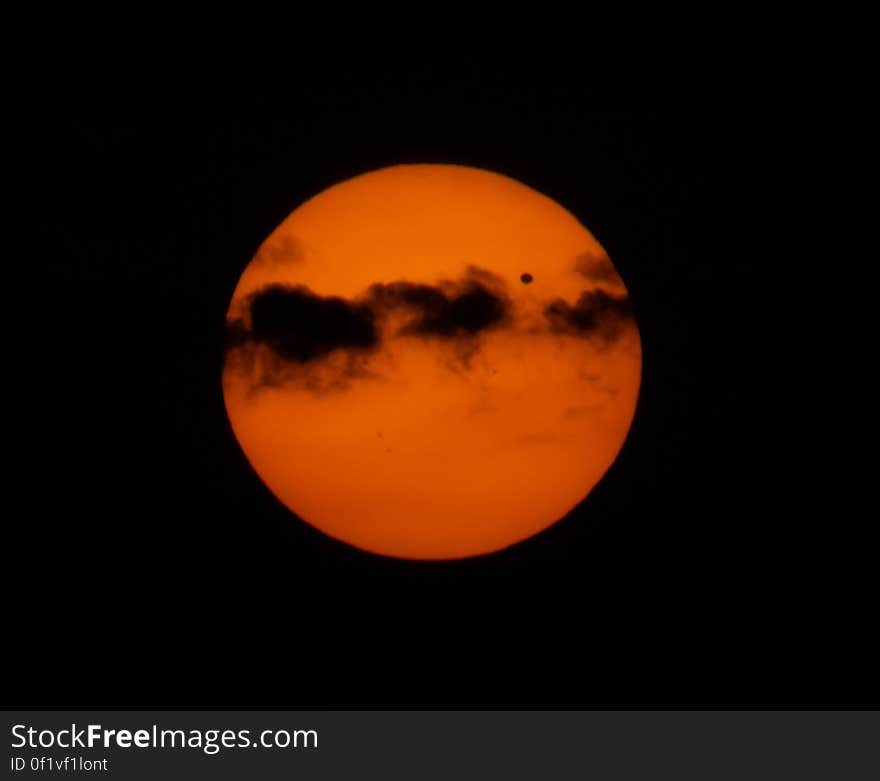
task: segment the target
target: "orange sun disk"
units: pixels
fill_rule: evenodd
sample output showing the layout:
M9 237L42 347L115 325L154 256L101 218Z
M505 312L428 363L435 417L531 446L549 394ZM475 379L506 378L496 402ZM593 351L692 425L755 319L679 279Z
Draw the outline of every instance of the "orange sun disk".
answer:
M401 165L374 171L333 186L301 205L269 236L241 275L226 316L231 336L222 375L224 400L233 431L250 463L274 495L296 515L335 538L374 553L416 559L451 559L496 551L531 536L557 521L584 499L616 458L633 419L641 375L640 339L624 285L597 239L562 206L515 180L483 170L451 165Z

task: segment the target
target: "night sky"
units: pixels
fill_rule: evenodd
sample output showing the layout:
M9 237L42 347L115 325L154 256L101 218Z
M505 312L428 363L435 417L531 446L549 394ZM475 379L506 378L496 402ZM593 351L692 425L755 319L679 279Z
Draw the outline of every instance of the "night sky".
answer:
M269 119L270 106L242 113L239 121L153 109L137 120L53 117L32 134L39 232L25 261L37 277L18 323L28 401L37 411L19 459L17 486L26 493L3 564L16 587L7 592L12 705L267 707L366 706L628 706L858 704L878 698L865 681L867 571L830 520L811 518L793 504L781 461L792 442L780 428L774 374L786 343L762 291L780 258L766 249L769 228L753 200L755 160L768 150L723 110L597 113L586 94L559 81L484 80L476 73L426 86L399 78L365 86L349 78L295 95L284 119ZM269 493L245 460L226 419L220 385L227 305L239 275L263 239L300 203L328 186L362 172L401 162L461 163L504 173L548 195L573 212L606 248L626 284L643 339L643 381L633 429L615 465L583 504L548 531L497 554L461 561L425 563L376 557L335 541L299 521Z

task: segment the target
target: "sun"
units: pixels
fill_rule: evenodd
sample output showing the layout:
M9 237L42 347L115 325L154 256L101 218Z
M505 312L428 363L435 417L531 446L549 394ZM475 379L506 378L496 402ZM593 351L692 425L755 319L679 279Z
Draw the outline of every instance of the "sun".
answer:
M532 536L560 519L585 498L617 457L633 419L641 377L640 337L626 288L607 254L585 226L559 204L521 183L494 172L456 165L423 164L386 167L336 184L302 204L267 238L242 273L228 309L223 394L231 426L247 458L271 492L298 517L335 538L374 553L414 559L461 558L495 551Z

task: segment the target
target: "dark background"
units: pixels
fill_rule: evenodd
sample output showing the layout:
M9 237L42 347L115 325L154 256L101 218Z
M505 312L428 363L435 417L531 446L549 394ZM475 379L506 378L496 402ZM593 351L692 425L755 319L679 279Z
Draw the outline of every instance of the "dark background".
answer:
M869 555L856 527L807 504L814 489L791 453L812 447L787 428L794 399L784 381L793 333L772 282L789 272L777 234L774 120L720 109L596 112L585 92L553 77L530 83L474 73L442 80L427 72L369 82L349 75L290 95L286 119L268 119L273 108L258 102L237 121L154 106L141 117L72 118L67 110L36 124L24 156L38 185L38 241L28 247L27 268L37 275L13 340L26 354L17 370L28 395L25 443L16 449L15 489L25 495L10 524L16 537L6 552L9 706L160 707L479 706L628 706L862 704L879 699L868 679ZM559 201L585 223L608 251L629 289L644 343L644 382L632 432L617 462L584 504L543 534L497 554L459 562L419 563L377 557L336 542L296 519L265 490L240 451L225 417L219 382L224 315L239 274L261 242L295 206L336 181L401 161L461 163L508 174Z

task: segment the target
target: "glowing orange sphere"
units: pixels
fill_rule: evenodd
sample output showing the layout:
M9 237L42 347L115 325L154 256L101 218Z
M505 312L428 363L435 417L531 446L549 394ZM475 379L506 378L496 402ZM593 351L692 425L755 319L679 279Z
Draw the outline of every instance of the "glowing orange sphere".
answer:
M250 463L275 496L298 516L333 537L374 553L417 559L459 558L494 551L534 535L562 517L586 496L615 459L631 425L640 385L641 344L625 286L596 238L559 204L513 179L483 170L453 165L400 165L367 173L331 187L302 204L268 237L240 277L227 314L229 340L223 372L223 394L232 428Z

